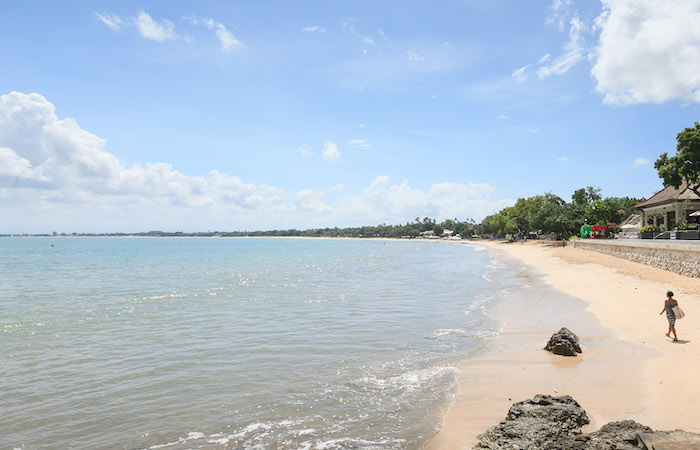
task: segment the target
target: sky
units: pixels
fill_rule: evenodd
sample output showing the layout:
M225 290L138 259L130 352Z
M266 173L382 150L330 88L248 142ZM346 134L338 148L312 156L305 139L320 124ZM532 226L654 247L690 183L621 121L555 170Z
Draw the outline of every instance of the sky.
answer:
M700 0L610 0L294 1L28 1L3 3L0 28L0 233L260 230L406 223L418 217L470 219L478 221L525 197L551 192L569 201L574 190L588 186L600 187L604 196L649 197L663 186L652 164L661 153L675 154L676 134L700 120Z

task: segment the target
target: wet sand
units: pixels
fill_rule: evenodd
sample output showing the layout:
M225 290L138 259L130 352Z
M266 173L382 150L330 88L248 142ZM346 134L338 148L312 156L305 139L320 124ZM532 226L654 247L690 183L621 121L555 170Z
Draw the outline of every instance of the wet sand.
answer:
M504 418L511 404L538 394L572 395L587 412L592 422L586 429L593 430L610 421L631 419L660 430L681 428L687 431L700 432L700 384L695 382L695 374L700 368L700 336L697 317L700 313L700 281L599 253L570 247L560 248L546 247L536 243L520 244L483 243L511 263L529 267L525 274L533 279L522 282L532 286L528 295L515 295L494 307L491 313L504 323L502 332L480 356L461 365L460 390L440 432L427 443L426 449L468 449L478 441L477 435ZM556 356L542 350L549 337L563 325L579 335L584 353L575 358ZM665 315L659 315L667 289L671 289L688 316L676 323L680 341L675 343L664 335L668 327ZM542 289L542 282L562 293L551 299L551 289Z

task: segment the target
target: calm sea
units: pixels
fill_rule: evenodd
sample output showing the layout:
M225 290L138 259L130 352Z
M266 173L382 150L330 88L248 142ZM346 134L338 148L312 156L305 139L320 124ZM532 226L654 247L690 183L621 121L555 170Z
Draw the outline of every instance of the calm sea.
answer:
M491 254L473 246L411 241L193 238L0 238L0 448L151 448L269 448L292 449L371 448L420 448L436 431L457 390L459 372L453 365L476 354L499 331L499 324L487 315L490 305L518 287L506 268L493 277L495 260Z

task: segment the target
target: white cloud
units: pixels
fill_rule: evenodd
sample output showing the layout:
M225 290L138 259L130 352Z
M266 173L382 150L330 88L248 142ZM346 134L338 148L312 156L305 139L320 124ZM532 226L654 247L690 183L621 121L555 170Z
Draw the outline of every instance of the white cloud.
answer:
M624 105L642 103L659 103L676 98L700 103L700 0L603 0L603 12L596 21L595 30L600 32L598 44L592 56L594 63L591 73L597 82L596 90L603 95L605 103Z
M402 223L417 217L431 216L437 219L473 217L478 220L510 204L511 200L493 201L490 197L494 189L486 183L467 184L441 183L422 190L411 187L407 181L392 185L388 177L380 176L359 193L348 193L345 185L336 185L326 191L303 189L291 194L279 187L247 183L239 177L214 170L203 176L188 176L164 161L126 166L114 155L105 150L105 140L81 128L75 119L57 117L54 106L41 95L12 92L0 97L0 208L3 212L0 232L95 231L140 231L152 229L177 230L245 230L296 227L367 225L381 223ZM324 145L324 157L336 162L341 156L336 144L328 140ZM326 200L325 195L337 197L346 194L332 204Z
M207 23L209 27L215 29L215 33L221 44L222 51L230 51L233 49L242 45L240 41L230 32L226 28L222 23L214 21L210 18Z
M643 166L649 164L650 161L646 158L640 156L636 158L635 157L634 164L636 166Z
M24 174L30 174L31 170L31 163L26 159L19 156L11 148L0 147L0 176L18 177L27 176Z
M359 223L378 223L382 222L393 223L410 220L416 217L433 217L439 220L451 218L472 218L479 220L486 216L514 203L512 200L492 201L490 197L495 188L485 183L460 184L456 183L441 183L432 185L427 192L412 188L406 179L399 184L390 184L390 178L386 176L378 176L367 188L357 195L350 195L343 198L337 210Z
M168 163L151 163L123 166L115 156L104 150L105 140L81 128L75 120L70 118L60 119L56 116L54 106L41 95L14 92L0 97L0 189L13 189L12 199L18 204L65 203L78 209L107 203L117 208L126 205L145 205L146 210L154 205L192 208L216 205L220 208L238 210L265 206L274 209L279 205L279 192L274 194L250 184L245 184L238 178L212 170L207 178L187 176L175 170Z
M561 75L567 72L584 57L584 45L583 38L584 24L575 14L570 20L569 39L564 48L564 53L553 60L551 65L547 66L543 66L538 69L537 74L540 79L546 78L552 75Z
M178 37L174 30L174 24L167 20L163 19L161 23L155 22L149 14L142 10L138 14L134 19L134 22L137 27L140 34L145 38L160 42L163 42L167 40L173 40Z
M295 197L295 205L298 212L311 212L316 214L321 213L329 213L333 211L333 208L322 202L323 193L321 192L309 190L302 190L297 193Z
M362 38L362 42L369 45L375 45L375 43L372 37L370 36L366 36Z
M443 183L432 185L429 191L429 201L437 207L437 217L441 219L454 218L464 219L469 218L480 220L487 215L491 214L513 204L513 200L508 200L492 201L490 197L495 189L487 183L470 183L465 185L456 183Z
M509 116L505 114L500 114L496 117L501 120L505 120L509 119Z
M549 61L550 59L550 54L548 53L544 55L538 60L538 64L542 64Z
M341 158L341 153L338 149L337 145L330 141L325 141L322 153L322 158L330 162L336 162Z
M406 54L407 59L412 62L419 62L424 60L424 58L420 55L416 53L411 51L407 51Z
M531 65L526 65L514 71L511 75L520 83L520 82L524 82L527 78L527 71L530 66Z
M324 27L316 26L312 26L310 27L306 27L302 29L305 32L314 33L318 32L319 33L326 33L327 31Z
M111 29L118 32L122 26L134 26L142 37L159 42L163 42L177 39L179 35L175 31L175 26L173 22L163 19L159 22L155 21L149 14L142 10L135 16L129 19L122 19L118 15L109 13L95 13L97 18ZM228 52L243 45L222 23L210 18L199 18L192 16L183 16L182 19L190 25L205 27L213 31L220 44L222 51ZM184 41L190 45L194 41L194 35L187 31L183 31L182 36Z
M211 30L214 30L216 36L220 43L222 51L228 52L238 47L243 47L243 45L222 23L210 18L199 18L191 16L182 17L194 26L203 26Z
M95 13L98 19L112 30L115 31L119 31L121 27L124 23L118 15L114 14L107 13L103 14L99 13Z
M568 161L568 157L560 157L556 159L558 160L556 161L562 162L566 162Z
M560 31L564 31L566 22L566 18L572 5L572 0L554 0L550 6L550 13L546 20L546 23L557 23Z
M354 139L346 142L346 144L350 145L351 147L356 148L367 149L371 147L371 146L368 141L361 139Z

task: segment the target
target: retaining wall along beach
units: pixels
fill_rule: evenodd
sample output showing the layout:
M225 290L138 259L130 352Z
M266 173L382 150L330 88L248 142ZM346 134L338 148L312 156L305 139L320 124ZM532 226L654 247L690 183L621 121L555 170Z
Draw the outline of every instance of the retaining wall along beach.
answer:
M700 278L700 245L694 244L677 243L676 241L637 241L576 239L572 241L575 248L600 252L631 261L666 270L690 277Z

